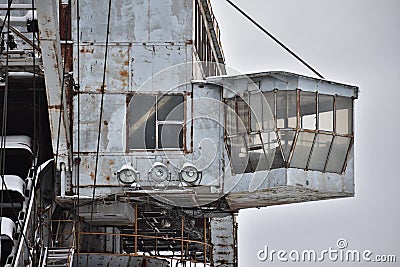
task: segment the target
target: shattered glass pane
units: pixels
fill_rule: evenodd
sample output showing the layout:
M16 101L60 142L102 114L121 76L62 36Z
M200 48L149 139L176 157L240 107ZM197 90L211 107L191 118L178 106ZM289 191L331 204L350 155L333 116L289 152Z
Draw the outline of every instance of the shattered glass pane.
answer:
M300 95L300 112L301 124L301 128L315 130L316 128L316 121L317 123L316 116L317 110L316 95L315 93L307 92L301 92Z
M267 131L269 132L265 132L261 133L262 142L264 147L264 150L266 154L268 162L271 165L274 161L275 156L277 152L275 151L279 150L279 154L280 152L279 144L277 139L277 135L275 131Z
M262 144L260 134L258 133L254 134L250 134L248 137L248 145L250 148L253 147L261 147Z
M249 153L249 158L251 164L252 170L253 171L269 170L269 165L263 149L261 148L262 149L250 150Z
M227 143L230 153L230 158L233 170L237 174L248 172L252 171L251 170L249 163L249 158L245 143L244 137L242 136L234 136L236 137L232 137L228 138L228 145Z
M290 154L295 136L295 131L278 131L278 134L282 148L282 150L285 162L287 162Z

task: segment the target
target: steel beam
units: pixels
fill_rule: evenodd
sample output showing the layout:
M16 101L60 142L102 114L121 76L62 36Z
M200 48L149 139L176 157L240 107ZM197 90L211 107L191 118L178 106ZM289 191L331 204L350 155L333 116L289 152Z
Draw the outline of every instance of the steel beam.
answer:
M58 171L60 168L60 163L65 163L67 171L71 171L72 156L71 149L71 141L67 104L66 90L61 52L58 13L58 0L42 0L37 2L37 11L39 28L40 44L42 51L42 57L45 76L46 87L52 142L54 155L57 160L56 164Z

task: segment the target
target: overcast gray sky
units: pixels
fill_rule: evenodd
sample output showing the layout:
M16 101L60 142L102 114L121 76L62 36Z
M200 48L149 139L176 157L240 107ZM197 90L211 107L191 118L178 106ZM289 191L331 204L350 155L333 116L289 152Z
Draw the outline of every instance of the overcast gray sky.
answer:
M361 91L360 97L356 104L356 137L355 144L356 198L296 204L241 211L239 215L239 266L399 266L400 258L400 155L400 125L399 112L400 88L400 0L232 0L328 79L359 86ZM227 65L244 73L275 70L284 70L312 76L314 75L247 21L223 0L212 0L214 11L220 25ZM300 250L307 249L321 250L336 246L336 241L340 238L346 238L349 249L370 250L377 254L393 254L397 256L397 263L362 263L356 264L339 262L309 263L302 264L296 263L260 262L257 258L257 251L268 245L270 249Z

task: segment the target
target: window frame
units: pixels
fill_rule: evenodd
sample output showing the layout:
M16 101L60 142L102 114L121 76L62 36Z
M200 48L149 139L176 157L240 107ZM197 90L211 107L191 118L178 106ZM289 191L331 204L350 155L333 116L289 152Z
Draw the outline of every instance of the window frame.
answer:
M323 151L326 156L325 160L323 169L320 166L318 171L325 172L332 172L328 167L332 153L340 148L334 147L336 139L347 138L349 143L345 155L341 171L337 170L332 173L343 174L346 169L349 154L354 142L354 97L341 96L336 94L332 95L315 91L305 91L300 89L290 90L283 90L275 89L271 91L260 92L263 94L272 92L274 104L273 110L274 128L278 145L275 149L281 153L284 165L280 167L309 170L312 158L315 166L313 154L320 152L321 148L316 142L324 136L331 136L331 140L329 146ZM254 116L251 111L252 109L251 92L247 92L242 95L244 96L236 95L230 98L226 98L223 102L231 101L234 106L233 110L236 114L236 120L240 117L238 106L238 99L247 105L248 113L248 124L245 131L239 131L238 122L236 122L234 132L229 134L225 131L225 143L230 141L227 139L237 136L248 136L264 132L264 121L260 129L256 130L252 128L253 124L252 120ZM296 128L288 126L283 128L278 128L278 94L280 91L283 97L289 91L295 94ZM314 138L311 142L311 146L307 148L309 150L307 160L303 168L293 166L292 161L301 133L313 134ZM311 129L303 128L303 118L302 113L302 108L301 101L302 95L315 100L311 104L315 114L311 114L314 118L315 128ZM343 99L342 102L349 104L348 110L349 114L347 118L348 129L347 133L337 132L337 121L338 99ZM321 124L320 122L321 116L319 115L326 111L320 110L320 97L330 96L332 107L328 110L332 117L330 118L331 130L320 129ZM284 152L283 141L279 133L294 132L292 143L288 152ZM253 149L249 143L245 142L245 146L248 154ZM275 159L269 169L280 168L275 166ZM228 124L226 113L225 116L225 126L230 127ZM232 158L231 152L228 148L228 155L231 160ZM231 165L232 171L236 168ZM263 153L267 155L265 148ZM263 146L265 141L261 141ZM249 172L254 172L254 169Z
M138 152L161 151L171 151L188 152L187 143L187 125L189 114L187 114L188 110L188 106L187 101L189 101L191 93L187 92L143 92L137 93L135 92L127 95L126 118L125 122L126 124L126 152ZM154 96L155 100L155 115L155 131L154 135L155 141L155 148L133 148L129 147L129 141L130 135L129 130L130 126L129 121L130 108L130 104L134 96ZM158 106L159 100L164 96L183 96L183 121L171 120L172 121L158 119ZM159 144L159 125L182 125L182 147L170 148L161 148Z

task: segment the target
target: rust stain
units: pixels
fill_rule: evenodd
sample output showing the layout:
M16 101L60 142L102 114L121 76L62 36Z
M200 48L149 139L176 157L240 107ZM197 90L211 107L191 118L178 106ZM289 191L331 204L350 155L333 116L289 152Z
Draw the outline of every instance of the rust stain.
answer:
M107 125L109 124L108 121L104 121L104 125L108 126Z
M81 158L76 158L74 159L75 165L79 165L81 161Z
M92 49L87 48L83 48L79 50L81 51L79 52L84 53L93 53L94 51L93 47Z
M114 160L109 160L109 164L112 165L115 163Z
M110 176L106 176L106 181L110 182L109 181L111 180Z
M128 77L128 71L126 70L122 70L121 72L120 70L120 75L124 77Z
M53 31L49 30L50 29L45 29L44 33L44 37L45 36L49 38L53 36Z
M106 88L107 87L102 85L100 88L96 89L96 91L103 93L105 92Z
M128 66L129 64L129 60L125 60L127 61L124 61L124 65Z
M48 109L61 109L61 105L48 105Z
M93 172L90 173L91 180L94 180L95 178L95 176Z

